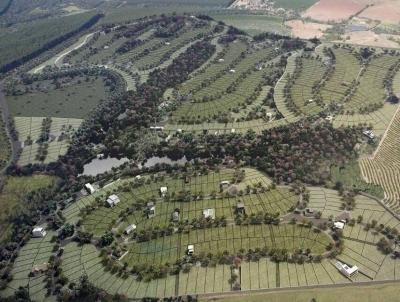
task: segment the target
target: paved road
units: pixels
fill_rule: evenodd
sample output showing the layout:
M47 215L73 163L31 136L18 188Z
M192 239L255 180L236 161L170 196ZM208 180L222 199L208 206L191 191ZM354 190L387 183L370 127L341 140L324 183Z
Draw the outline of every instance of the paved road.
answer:
M14 140L13 139L10 133L10 131L8 123L9 119L12 118L12 117L9 110L8 104L6 101L5 96L3 92L3 84L4 83L0 82L0 104L1 116L5 125L6 131L9 138L11 144L12 154L11 159L10 157L9 164L13 161L17 161L18 157L18 153L21 146L19 142ZM5 168L0 172L3 173L6 168Z

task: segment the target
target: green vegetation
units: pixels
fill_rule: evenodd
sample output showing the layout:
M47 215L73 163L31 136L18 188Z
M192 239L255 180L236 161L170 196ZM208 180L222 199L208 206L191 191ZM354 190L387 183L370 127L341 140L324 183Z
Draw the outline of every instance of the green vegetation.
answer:
M109 94L109 88L105 85L106 79L102 77L77 76L73 78L67 77L51 80L36 81L26 85L20 84L13 87L11 92L6 96L12 115L17 116L26 117L30 116L35 117L43 117L47 116L63 118L85 118L98 104L106 99Z
M287 9L299 10L298 11L304 10L311 6L317 2L317 0L298 0L294 1L290 0L276 0L274 1L275 7L281 7Z
M384 192L381 186L367 183L365 181L362 177L361 172L359 165L357 161L353 161L342 166L331 166L331 177L332 183L337 189L358 190L372 195L377 197L381 199L384 198Z
M93 12L85 13L68 16L60 18L42 20L28 25L23 25L15 32L4 34L2 37L2 42L0 45L0 67L19 59L28 56L42 48L52 41L70 32L77 30L87 22L91 18L95 15L94 11Z
M11 148L9 138L6 132L5 126L1 117L0 118L0 170L4 168L6 166L10 159L11 155ZM0 113L1 115L1 110Z
M3 241L8 238L11 225L10 224L10 220L27 211L29 207L24 203L24 198L29 194L35 190L48 187L53 186L56 178L45 175L32 175L34 176L18 177L7 177L4 182L0 195L0 207L2 210L0 214L0 239Z

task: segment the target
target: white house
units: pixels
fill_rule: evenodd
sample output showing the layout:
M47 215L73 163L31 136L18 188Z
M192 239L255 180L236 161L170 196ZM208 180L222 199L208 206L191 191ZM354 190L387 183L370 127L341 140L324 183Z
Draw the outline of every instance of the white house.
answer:
M168 191L168 188L164 186L165 187L161 187L160 189L160 193L162 197L165 197Z
M230 184L231 183L227 180L222 181L220 182L220 186L229 186Z
M375 137L375 135L372 130L365 130L364 129L363 134L370 139L374 139Z
M89 183L86 183L84 187L85 187L85 189L89 194L93 194L95 191L94 187Z
M343 230L345 225L345 222L343 221L338 221L334 222L334 228L337 229Z
M215 209L211 208L207 209L204 209L203 212L203 217L207 219L207 218L214 219L215 219Z
M150 126L150 130L161 131L165 130L164 129L164 127L160 126Z
M43 227L35 227L32 232L32 236L35 238L42 238L46 236L46 232Z
M344 275L349 278L357 274L358 272L358 267L354 265L355 266L350 267L346 264L343 263L339 261L337 261L335 265L338 270Z
M124 231L125 234L128 235L133 231L136 229L136 225L134 224L130 224L132 225L127 226Z
M235 69L230 69L229 72L231 73L235 73L236 72Z
M194 253L194 245L188 245L187 250L187 254L189 255L193 255Z
M110 195L107 200L108 205L111 207L112 207L118 204L120 201L119 197L117 195L113 194L114 195Z

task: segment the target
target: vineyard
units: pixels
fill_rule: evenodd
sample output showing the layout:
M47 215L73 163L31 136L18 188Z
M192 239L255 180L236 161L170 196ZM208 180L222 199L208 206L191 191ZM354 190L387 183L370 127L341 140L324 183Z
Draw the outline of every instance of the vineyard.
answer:
M388 206L397 213L400 213L400 163L398 155L400 151L400 139L399 135L400 127L400 112L398 109L383 138L374 154L371 158L364 158L360 160L360 166L363 174L367 182L381 185L385 191L385 197L383 201Z

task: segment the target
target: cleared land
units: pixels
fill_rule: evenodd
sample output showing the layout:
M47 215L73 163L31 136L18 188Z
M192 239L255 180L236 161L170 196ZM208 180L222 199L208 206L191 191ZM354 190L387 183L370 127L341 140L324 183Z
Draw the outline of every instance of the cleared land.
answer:
M364 5L356 3L352 1L346 0L320 0L308 9L302 14L303 17L325 22L331 21L335 22L339 22L345 20L354 15L363 9Z

